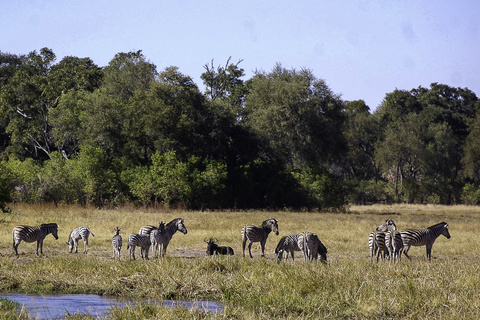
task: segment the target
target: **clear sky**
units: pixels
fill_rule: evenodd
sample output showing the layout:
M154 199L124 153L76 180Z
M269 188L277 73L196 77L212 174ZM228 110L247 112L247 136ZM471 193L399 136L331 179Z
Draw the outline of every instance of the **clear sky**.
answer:
M54 51L58 62L65 56L89 57L100 67L106 66L116 53L140 50L160 71L169 66L177 66L183 74L191 76L203 92L203 85L199 77L204 71L203 66L214 59L214 65L223 65L231 55L231 62L243 61L240 65L246 72L245 81L253 76L255 69L269 71L278 63L289 69L310 68L317 78L324 79L331 89L345 100L363 99L373 111L394 88L409 90L421 86L427 87L433 82L470 89L480 96L480 0L349 0L323 0L273 1L251 0L236 1L220 0L110 0L0 0L0 51L23 55L46 46Z

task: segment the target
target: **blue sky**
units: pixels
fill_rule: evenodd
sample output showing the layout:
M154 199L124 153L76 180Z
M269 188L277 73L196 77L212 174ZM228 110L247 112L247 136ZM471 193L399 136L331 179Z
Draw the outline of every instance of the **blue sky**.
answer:
M456 87L468 88L480 96L480 1L472 0L445 1L355 0L264 1L260 0L229 1L209 0L139 0L135 1L77 0L0 0L0 51L23 55L46 46L55 52L58 62L65 56L90 57L98 66L106 66L116 53L140 50L160 71L169 66L177 66L183 74L191 76L203 92L200 76L204 70L203 66L213 59L215 65L223 65L231 55L233 62L244 59L240 65L246 72L245 80L249 79L256 69L270 71L277 62L289 69L310 68L317 78L324 79L330 88L345 100L364 99L373 111L382 101L386 94L398 88L409 90L421 86L428 87L433 81Z

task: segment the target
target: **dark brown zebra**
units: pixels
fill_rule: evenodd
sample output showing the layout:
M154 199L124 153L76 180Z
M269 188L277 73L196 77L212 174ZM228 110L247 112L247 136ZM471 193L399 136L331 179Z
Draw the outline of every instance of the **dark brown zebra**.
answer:
M269 234L273 231L277 235L279 234L278 227L278 220L272 218L263 222L261 226L245 225L242 229L242 243L243 255L245 258L245 248L247 240L249 240L248 248L250 257L253 258L251 252L251 248L254 242L260 242L262 254L262 257L264 257L265 245Z
M59 236L57 234L59 226L55 223L49 223L47 224L43 224L39 226L31 226L21 225L14 227L12 232L13 244L13 249L18 257L18 246L22 240L29 243L37 241L36 255L38 255L39 249L40 247L40 253L43 254L43 242L46 236L51 233L57 241Z

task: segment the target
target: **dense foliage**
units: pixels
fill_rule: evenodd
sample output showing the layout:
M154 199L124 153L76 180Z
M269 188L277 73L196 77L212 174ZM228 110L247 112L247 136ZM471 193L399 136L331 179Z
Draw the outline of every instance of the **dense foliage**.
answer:
M426 203L480 203L480 120L476 115L480 105L477 96L469 89L434 83L428 88L421 87L387 93L381 105L372 113L362 100L345 102L309 70L288 70L278 64L269 72L258 71L245 82L241 61L216 67L212 61L204 66L205 72L201 75L205 88L203 93L189 76L183 74L175 67L167 67L162 72L139 51L117 54L105 68L97 67L90 58L65 57L59 63L51 49L45 48L23 56L0 52L0 202L3 208L9 201L34 203L43 202L93 204L97 206L113 206L132 201L145 206L172 205L188 208L313 208L340 207L346 203L393 202Z

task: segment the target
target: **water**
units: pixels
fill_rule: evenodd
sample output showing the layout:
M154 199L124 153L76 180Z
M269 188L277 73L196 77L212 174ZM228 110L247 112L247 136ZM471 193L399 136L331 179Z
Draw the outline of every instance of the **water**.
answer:
M62 319L67 314L74 314L91 315L95 317L102 317L107 316L110 309L115 306L120 307L130 304L135 304L135 301L129 301L115 298L89 294L69 294L47 295L41 296L16 293L2 293L0 297L8 299L17 303L26 310L29 316L36 319ZM196 301L192 302L186 301L181 301L163 300L164 306L171 307L183 307L192 310L198 310L202 312L219 313L223 310L223 306L219 303L212 301ZM158 303L153 301L145 301L148 303Z

